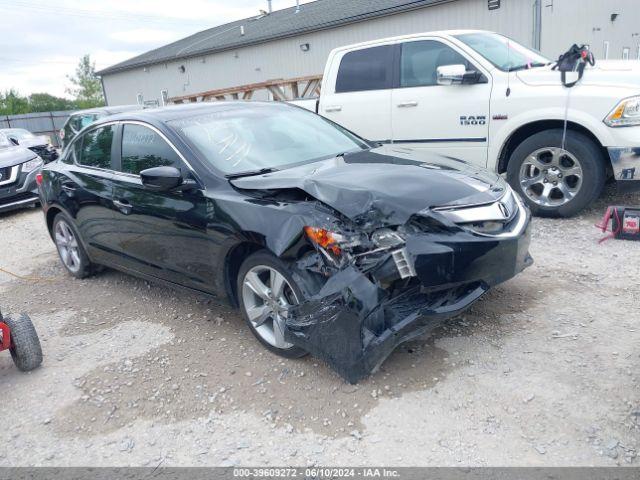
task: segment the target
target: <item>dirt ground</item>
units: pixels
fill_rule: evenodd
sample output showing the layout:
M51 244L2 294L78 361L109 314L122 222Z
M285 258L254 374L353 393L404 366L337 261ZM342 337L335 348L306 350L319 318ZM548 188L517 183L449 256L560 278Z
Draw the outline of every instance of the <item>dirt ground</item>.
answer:
M109 270L89 279L77 280L65 274L38 209L0 215L0 306L4 312L29 312L39 332L45 354L43 367L29 375L16 371L7 352L0 354L0 381L3 427L0 431L0 466L338 465L539 466L640 465L640 243L611 240L599 246L600 232L593 227L607 204L640 204L640 196L621 196L610 191L591 209L573 220L535 220L531 250L535 265L487 295L470 310L427 337L401 346L372 377L355 386L348 385L322 363L310 358L286 361L270 354L256 342L236 312L204 298L175 291Z

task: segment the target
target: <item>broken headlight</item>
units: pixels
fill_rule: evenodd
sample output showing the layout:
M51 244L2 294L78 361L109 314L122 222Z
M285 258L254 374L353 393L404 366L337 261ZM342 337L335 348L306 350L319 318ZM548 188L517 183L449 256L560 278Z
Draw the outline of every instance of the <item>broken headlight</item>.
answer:
M377 230L372 234L371 239L374 244L377 248L391 248L399 246L404 244L404 240L399 234L392 230L387 228L383 228L378 230Z

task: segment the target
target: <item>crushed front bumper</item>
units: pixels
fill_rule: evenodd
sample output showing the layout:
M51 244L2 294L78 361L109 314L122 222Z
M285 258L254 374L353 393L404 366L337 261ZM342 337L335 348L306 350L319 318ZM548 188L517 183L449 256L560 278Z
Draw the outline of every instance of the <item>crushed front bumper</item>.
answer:
M420 233L406 239L405 254L416 276L406 280L401 288L383 288L385 273L394 262L392 256L375 270L365 275L352 265L330 277L319 293L308 301L291 309L285 325L285 338L290 342L323 359L348 382L355 383L375 371L398 345L434 329L444 321L459 314L475 302L490 288L511 278L533 263L528 251L530 239L529 213L527 212L526 225L518 235L505 238L483 237L470 232L444 233Z
M615 180L619 189L624 192L636 191L640 190L640 147L636 148L624 147L609 147L608 151L610 158Z

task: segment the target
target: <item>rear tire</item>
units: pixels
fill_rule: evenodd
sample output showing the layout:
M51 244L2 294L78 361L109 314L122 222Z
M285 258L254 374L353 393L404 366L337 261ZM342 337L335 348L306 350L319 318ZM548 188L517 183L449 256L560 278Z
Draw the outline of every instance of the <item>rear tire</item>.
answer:
M307 355L306 351L301 348L284 341L283 330L284 319L286 315L286 305L293 305L304 300L304 296L299 286L295 283L286 266L281 260L266 250L261 250L249 256L241 265L237 280L237 291L238 301L242 315L251 331L261 344L277 355L288 358L298 358Z
M526 139L515 149L510 158L507 169L507 179L512 188L520 194L534 215L546 217L570 217L581 211L599 197L605 183L606 175L602 152L600 148L592 139L581 133L567 130L564 151L561 147L562 143L563 129L541 131Z
M11 343L10 352L14 362L17 368L22 371L29 371L33 370L41 365L43 357L41 347L37 333L33 324L28 315L22 314L16 318L10 317L4 317L3 322L7 324L10 330Z
M62 263L66 270L75 277L81 279L90 276L97 270L96 265L92 264L84 248L78 232L72 220L65 214L61 212L56 215L53 221L52 230L52 236Z

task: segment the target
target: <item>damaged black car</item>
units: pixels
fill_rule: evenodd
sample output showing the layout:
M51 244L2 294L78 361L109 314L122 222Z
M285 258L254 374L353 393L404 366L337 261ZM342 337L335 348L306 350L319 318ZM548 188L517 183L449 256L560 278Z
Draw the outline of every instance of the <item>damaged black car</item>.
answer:
M86 277L100 265L223 298L239 308L251 331L266 348L285 357L299 357L309 353L323 359L349 382L356 382L376 370L396 346L431 329L469 307L490 288L515 276L533 262L528 252L530 213L502 177L458 160L434 156L393 145L375 146L318 115L282 103L220 102L123 113L95 123L73 139L60 159L43 167L40 195L47 225L65 268L75 277Z

